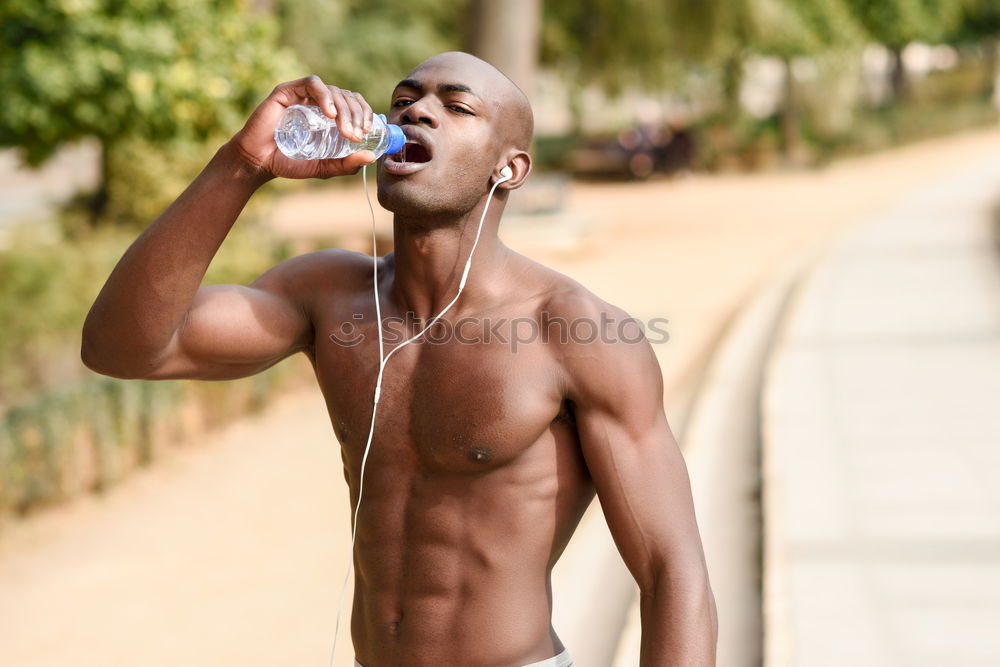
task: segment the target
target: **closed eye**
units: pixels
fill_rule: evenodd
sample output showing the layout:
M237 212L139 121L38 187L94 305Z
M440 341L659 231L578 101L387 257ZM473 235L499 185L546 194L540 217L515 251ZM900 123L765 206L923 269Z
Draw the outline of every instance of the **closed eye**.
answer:
M466 115L475 115L474 112L464 106L451 104L453 105L445 105L446 108L454 112ZM413 104L415 100L408 98L398 98L392 102L392 108L404 108Z

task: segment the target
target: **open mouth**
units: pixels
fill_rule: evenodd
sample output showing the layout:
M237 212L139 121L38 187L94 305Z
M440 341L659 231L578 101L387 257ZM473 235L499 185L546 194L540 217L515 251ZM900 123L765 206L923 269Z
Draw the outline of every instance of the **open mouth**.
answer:
M382 165L385 173L397 176L406 176L417 172L425 168L432 158L432 151L411 134L400 152L387 156Z
M400 152L389 156L389 160L402 163L425 163L431 161L431 155L429 150L424 146L416 142L408 141Z

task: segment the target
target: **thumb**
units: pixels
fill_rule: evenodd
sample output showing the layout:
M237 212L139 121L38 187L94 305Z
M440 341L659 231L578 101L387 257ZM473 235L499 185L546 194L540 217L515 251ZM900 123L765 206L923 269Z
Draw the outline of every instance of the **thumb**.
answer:
M342 165L344 170L349 173L354 173L363 166L373 163L377 158L374 152L367 150L363 150L349 155L343 158Z
M368 150L355 152L343 158L330 158L317 161L317 172L316 177L325 178L354 174L362 167L373 162L377 159L374 153Z

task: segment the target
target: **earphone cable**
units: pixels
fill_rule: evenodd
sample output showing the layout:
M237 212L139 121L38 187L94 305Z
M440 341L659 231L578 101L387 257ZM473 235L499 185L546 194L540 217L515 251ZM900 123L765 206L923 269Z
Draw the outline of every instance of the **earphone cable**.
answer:
M466 284L471 268L472 258L479 241L483 225L491 203L494 192L499 184L509 179L509 172L502 178L494 182L489 192L485 206L478 225L476 235L459 284L457 292L450 302L418 333L401 343L385 354L380 303L378 277L378 260L374 210L371 201L367 184L367 165L362 168L362 183L372 223L373 287L377 324L379 347L379 365L374 392L372 414L370 428L359 472L358 496L353 515L351 535L351 555L347 572L341 589L330 661L332 667L334 659L344 598L353 567L357 529L357 524L363 491L364 475L373 437L377 407L380 397L382 380L385 367L390 357L399 350L420 337L427 331L456 303Z

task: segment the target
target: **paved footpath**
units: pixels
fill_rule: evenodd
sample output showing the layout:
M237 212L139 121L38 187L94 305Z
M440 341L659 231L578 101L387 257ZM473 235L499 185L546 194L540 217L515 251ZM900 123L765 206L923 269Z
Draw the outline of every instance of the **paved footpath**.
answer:
M1000 665L1000 362L1000 263L995 232L1000 221L1000 159L994 156L912 195L845 238L801 286L767 373L763 406L764 463L766 664L770 667Z

